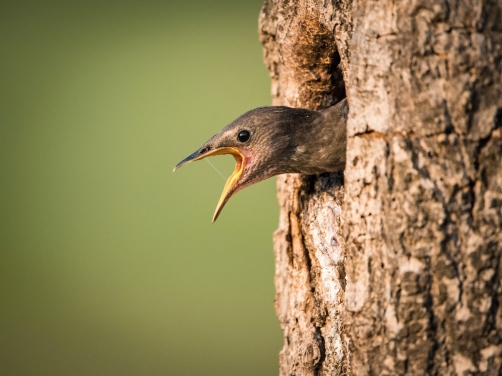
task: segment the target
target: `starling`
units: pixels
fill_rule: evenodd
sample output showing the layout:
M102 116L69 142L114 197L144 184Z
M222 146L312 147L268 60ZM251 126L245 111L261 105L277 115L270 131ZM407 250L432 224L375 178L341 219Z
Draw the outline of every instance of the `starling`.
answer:
M214 223L228 200L237 192L248 186L276 175L287 173L315 174L325 172L339 171L344 169L346 158L346 126L348 111L347 99L344 99L334 106L319 111L281 106L260 107L247 112L228 125L202 145L199 149L177 164L173 171L187 163L216 155L231 154L236 160L235 170L227 181L213 216Z

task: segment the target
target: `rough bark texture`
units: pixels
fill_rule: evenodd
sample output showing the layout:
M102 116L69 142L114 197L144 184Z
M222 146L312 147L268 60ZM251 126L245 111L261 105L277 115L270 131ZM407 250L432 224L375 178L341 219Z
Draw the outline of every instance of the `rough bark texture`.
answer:
M284 346L280 354L280 375L302 375L341 374L346 372L348 363L348 349L343 317L345 277L344 265L345 251L340 217L343 203L343 173L323 176L304 176L289 174L278 178L278 196L281 208L279 227L274 236L276 256L276 309L284 334ZM260 30L266 63L272 76L273 104L314 109L331 106L345 97L345 88L342 74L347 72L350 34L351 30L350 9L349 3L324 4L320 2L294 1L269 1L264 4L260 18Z
M420 374L441 375L502 375L502 287L501 283L502 223L502 1L430 1L301 1L267 0L260 15L260 34L266 63L271 73L274 104L311 108L327 107L347 95L350 108L348 128L347 164L345 172L315 176L286 175L278 178L278 196L281 210L279 227L275 234L276 270L276 309L284 334L284 345L280 355L280 375L370 375Z

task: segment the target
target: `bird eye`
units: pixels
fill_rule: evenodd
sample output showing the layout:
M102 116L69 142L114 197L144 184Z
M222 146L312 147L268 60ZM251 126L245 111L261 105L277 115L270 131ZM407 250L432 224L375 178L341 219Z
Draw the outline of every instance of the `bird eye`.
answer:
M246 130L243 130L239 132L238 137L237 137L239 142L245 142L249 140L250 136L250 132Z

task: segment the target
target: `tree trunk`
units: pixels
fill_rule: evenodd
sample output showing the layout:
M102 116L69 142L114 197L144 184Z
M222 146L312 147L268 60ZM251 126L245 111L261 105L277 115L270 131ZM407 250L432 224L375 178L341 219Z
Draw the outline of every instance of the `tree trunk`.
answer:
M320 108L334 104L346 95L350 104L346 171L316 176L285 175L278 178L278 197L281 209L279 227L274 236L276 260L276 310L285 336L280 356L280 375L430 375L502 375L502 288L501 284L502 222L502 0L455 0L373 1L267 0L260 15L260 33L266 63L271 73L273 103L295 107Z

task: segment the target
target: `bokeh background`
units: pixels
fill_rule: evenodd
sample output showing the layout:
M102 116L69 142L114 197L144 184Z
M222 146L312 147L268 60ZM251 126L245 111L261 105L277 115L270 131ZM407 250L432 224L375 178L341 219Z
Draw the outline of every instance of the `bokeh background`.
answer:
M262 0L151 1L145 0L43 1L1 0L0 9L0 375L277 375L281 333L274 311L272 235L278 215L273 179L244 190L230 200L215 225L210 222L224 183L222 177L203 161L189 165L172 174L172 167L244 111L270 103L268 74L263 64L256 24ZM233 169L232 156L214 157L212 161L227 177Z

